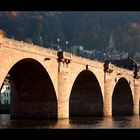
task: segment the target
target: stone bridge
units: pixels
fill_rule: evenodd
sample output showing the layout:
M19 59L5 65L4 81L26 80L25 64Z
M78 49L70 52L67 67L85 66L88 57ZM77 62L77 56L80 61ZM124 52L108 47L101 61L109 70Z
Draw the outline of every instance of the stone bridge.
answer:
M10 113L12 118L68 118L74 116L101 116L124 115L132 115L139 114L139 93L140 89L139 72L137 71L132 71L125 69L117 67L111 64L106 64L92 60L80 57L67 52L58 52L54 50L45 48L31 44L20 41L15 40L0 36L0 86L2 87L3 82L7 75L10 75L10 82L12 86L11 95L11 104Z

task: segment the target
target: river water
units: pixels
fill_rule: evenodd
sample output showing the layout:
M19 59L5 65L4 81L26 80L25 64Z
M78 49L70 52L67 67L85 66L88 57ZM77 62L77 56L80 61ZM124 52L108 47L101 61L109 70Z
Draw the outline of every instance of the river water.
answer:
M117 128L121 129L122 128L140 128L140 117L139 115L135 116L124 116L106 117L79 117L67 119L61 119L55 120L51 119L44 119L40 120L38 119L30 120L32 119L20 120L11 120L9 114L1 114L0 117L0 129L27 129L49 129L94 129L103 128L103 129Z

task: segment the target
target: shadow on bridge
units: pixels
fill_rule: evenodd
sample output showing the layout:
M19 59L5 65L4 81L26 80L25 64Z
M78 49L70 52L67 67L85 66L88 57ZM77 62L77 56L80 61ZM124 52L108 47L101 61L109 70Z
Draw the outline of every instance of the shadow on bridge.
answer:
M11 118L57 118L57 100L55 91L52 82L48 73L42 65L37 61L33 59L23 59L15 64L10 70L9 72L10 76L11 90L11 106L10 110Z
M69 103L69 113L70 117L77 116L102 116L103 114L103 100L100 86L97 79L94 74L90 71L88 70L84 70L79 74L74 83L71 93Z
M133 101L132 92L130 88L129 84L125 78L121 78L117 83L114 89L112 99L112 114L115 115L133 115Z

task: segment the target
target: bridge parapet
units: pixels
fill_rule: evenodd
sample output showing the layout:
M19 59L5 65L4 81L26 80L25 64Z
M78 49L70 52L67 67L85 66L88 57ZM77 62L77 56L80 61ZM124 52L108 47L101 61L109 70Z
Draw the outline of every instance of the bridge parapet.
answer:
M121 74L129 75L133 76L133 71L132 70L120 68L116 66L114 66L114 69L116 73Z
M98 69L103 69L103 65L104 63L93 60L86 58L80 56L72 55L72 62L74 63L81 64L87 66L88 65L89 67L100 68Z
M56 51L52 49L44 48L40 46L35 45L21 41L19 41L3 37L1 37L0 40L0 47L4 47L8 48L22 51L27 52L33 53L36 54L45 56L49 56L57 58L57 51Z

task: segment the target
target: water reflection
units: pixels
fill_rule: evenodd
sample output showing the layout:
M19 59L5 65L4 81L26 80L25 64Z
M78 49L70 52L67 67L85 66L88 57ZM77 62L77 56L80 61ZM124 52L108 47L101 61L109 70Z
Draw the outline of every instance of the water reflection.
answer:
M140 128L140 116L138 115L133 116L135 117L131 117L131 120L129 124L128 123L128 127L135 128Z
M116 116L112 118L113 122L113 127L116 128L140 128L140 126L139 122L140 116L138 115L134 115L136 116Z
M113 128L113 122L112 117L103 117L103 120L100 124L101 128Z
M64 128L70 128L71 130L72 126L70 123L70 120L68 119L58 119L55 125L53 126L52 127L53 128L61 128L59 129ZM51 128L51 127L50 127L50 128Z
M32 120L31 119L27 119L23 120L25 119L19 120L12 120L10 119L10 115L5 114L1 114L0 117L0 129L6 129L4 128L8 129L6 128L14 129L25 128L23 129L28 128L26 129L31 128L35 129L44 128L48 128L48 126L54 126L56 124L57 120L51 119L53 120L49 119L51 120L46 119L45 121L45 119L39 120L40 119L34 120L36 119Z
M74 118L70 118L70 123L72 127L73 128L77 128L88 129L95 128L99 128L102 121L103 121L103 117L78 117Z
M5 114L1 114L0 117L0 129L10 129L8 128L17 129L27 128L38 129L59 129L93 129L104 128L102 129L111 128L140 128L140 117L139 115L131 116L123 116L105 117L78 117L67 119L60 119L56 120L52 119L44 119L38 120L40 119L34 120L12 120L10 119L10 115Z

